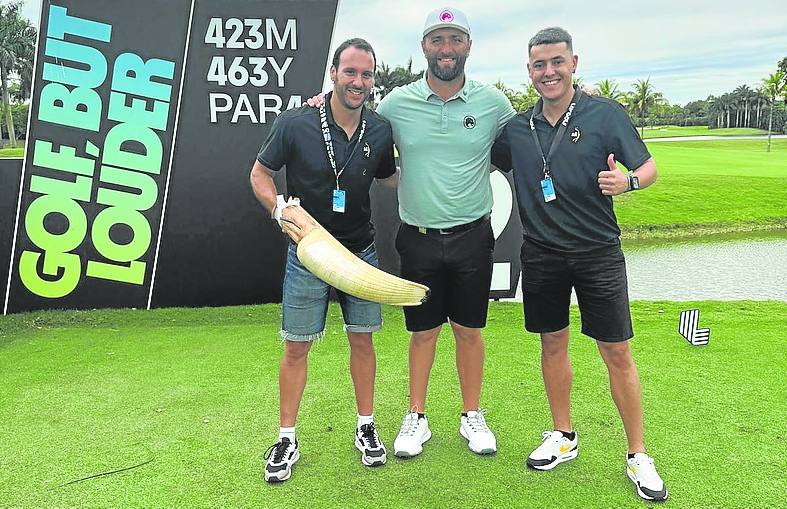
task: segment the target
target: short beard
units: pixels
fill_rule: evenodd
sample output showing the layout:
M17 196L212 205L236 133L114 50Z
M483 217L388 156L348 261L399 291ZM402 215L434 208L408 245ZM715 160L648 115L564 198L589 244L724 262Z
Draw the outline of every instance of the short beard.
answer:
M464 72L464 68L467 57L457 55L455 65L452 69L444 69L440 67L438 63L439 57L427 58L429 70L431 74L442 81L450 82L454 80Z
M345 93L349 87L336 85L334 88L334 94L336 94L339 101L346 109L351 110L356 110L362 108L369 98L371 92L363 94L363 100L359 106L355 106L348 102Z

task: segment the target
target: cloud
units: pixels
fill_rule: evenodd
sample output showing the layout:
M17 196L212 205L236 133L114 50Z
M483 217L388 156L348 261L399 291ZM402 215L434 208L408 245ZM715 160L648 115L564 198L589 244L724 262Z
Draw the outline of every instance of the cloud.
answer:
M777 62L787 55L787 9L782 1L752 0L744 4L727 0L686 2L682 0L666 0L646 3L630 0L616 0L604 2L534 3L518 0L453 1L451 4L467 13L473 32L473 48L467 69L469 76L489 83L500 79L513 88L528 80L525 67L528 39L541 28L558 24L573 34L575 52L580 55L579 73L589 85L606 78L615 79L626 90L637 79L651 78L657 89L672 103L682 103L729 91L741 84L757 85L762 78L775 71ZM419 43L424 18L429 10L441 6L414 0L399 0L392 9L390 2L381 0L341 0L333 44L353 36L363 36L373 44L380 60L392 65L404 64L412 55L416 69L425 67Z
M631 0L613 0L602 2L535 3L518 0L457 0L449 3L467 13L473 32L473 49L467 68L468 74L475 79L491 83L501 78L510 87L517 87L528 80L525 66L528 40L540 28L556 25L564 27L572 34L576 53L580 55L578 74L590 85L604 79L614 79L625 91L635 80L650 77L656 88L671 102L680 104L730 91L742 83L758 87L762 78L775 71L777 62L787 55L787 10L783 0L750 0L744 3L728 0L662 0L656 3ZM351 37L363 37L373 45L380 61L393 66L404 64L412 56L416 70L426 67L419 43L425 15L445 2L426 3L418 0L340 0L332 47ZM26 0L21 11L37 25L41 8L41 1ZM329 86L326 69L325 89Z

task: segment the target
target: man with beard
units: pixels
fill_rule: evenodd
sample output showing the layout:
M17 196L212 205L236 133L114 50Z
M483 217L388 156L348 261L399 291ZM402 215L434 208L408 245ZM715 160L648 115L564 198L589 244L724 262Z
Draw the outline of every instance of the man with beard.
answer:
M518 205L525 233L521 252L525 329L540 334L542 374L552 418L552 429L543 433L543 441L527 458L528 467L547 471L578 456L578 436L572 425L570 410L572 370L568 354L569 334L569 309L572 287L577 293L583 334L593 339L608 370L611 393L623 422L628 444L627 475L635 483L638 494L646 500L664 500L669 496L652 458L645 453L640 383L629 342L633 334L628 298L625 262L619 239L620 231L613 209L612 196L649 187L657 178L656 165L623 107L611 99L587 96L571 82L579 59L573 52L571 36L564 29L553 27L539 31L529 42L528 73L541 98L534 107L514 117L493 147L493 162L504 171L513 168ZM615 157L631 170L627 176L616 168Z
M286 203L277 191L269 172L286 167L287 190L291 197L299 197L301 206L346 247L366 262L376 266L378 262L374 244L374 229L370 221L369 189L374 179L392 186L397 184L390 124L364 106L374 84L375 56L372 47L363 39L349 39L336 48L330 73L335 86L320 109L305 106L282 113L276 120L251 172L251 184L257 198L279 224L287 217ZM280 409L280 437L266 454L265 481L280 482L290 478L292 465L300 458L299 443L295 434L296 418L307 379L307 355L313 341L323 336L330 288L301 264L296 256L296 244L289 243L283 288L282 325L280 333L285 345L279 372ZM373 418L373 401L376 360L371 333L381 329L381 306L337 291L350 347L350 371L354 386L358 413L355 441L364 465L375 466L386 463L386 450L379 437Z
M444 323L449 321L456 343L456 362L463 402L459 431L472 451L481 455L496 452L496 440L479 407L483 373L484 347L481 331L486 322L493 261L494 238L490 222L492 195L490 180L490 149L495 138L515 112L506 97L496 88L465 78L464 66L471 48L470 29L465 14L457 9L445 7L431 12L426 19L421 45L429 68L424 78L412 84L394 89L379 105L377 112L390 121L400 158L399 211L402 223L396 237L396 247L401 259L401 277L430 286L431 294L425 305L404 309L407 329L411 332L409 359L410 411L406 415L393 448L398 457L411 457L422 453L422 444L432 436L425 413L425 405L429 375L435 357L436 341Z

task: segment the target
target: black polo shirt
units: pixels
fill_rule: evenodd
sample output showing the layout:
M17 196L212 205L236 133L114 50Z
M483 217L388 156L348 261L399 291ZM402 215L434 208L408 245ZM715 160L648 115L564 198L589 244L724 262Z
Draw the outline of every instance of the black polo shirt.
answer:
M557 199L546 203L540 183L544 177L542 160L532 135L529 121L532 115L543 153L547 155L563 118L553 127L543 115L541 100L532 108L515 116L499 136L492 150L492 163L503 171L513 170L517 200L525 238L546 248L561 252L586 253L602 252L618 248L620 231L614 211L612 197L603 195L598 185L598 172L608 169L607 158L610 153L627 168L636 169L649 159L650 155L629 117L621 105L610 99L583 94L574 109L565 133L552 158L549 167Z
M335 122L330 109L330 93L325 98L327 117L333 144L337 170L341 169L351 157L339 179L340 189L345 191L345 212L340 213L332 211L333 191L336 186L336 178L328 158L320 124L319 109L305 105L297 109L286 111L277 117L268 136L257 157L257 161L275 172L286 166L286 179L288 195L300 198L301 206L346 247L354 252L360 252L371 244L374 238L374 229L370 220L371 216L369 189L374 178L382 179L392 176L396 170L393 149L392 131L389 123L374 112L364 107L361 120L366 120L366 129L358 147L358 139L361 129L361 122L350 140L346 134Z

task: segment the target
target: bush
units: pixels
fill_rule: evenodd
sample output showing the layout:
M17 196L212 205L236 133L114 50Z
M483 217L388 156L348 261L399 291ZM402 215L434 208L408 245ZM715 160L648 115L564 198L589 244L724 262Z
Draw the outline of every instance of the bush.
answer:
M10 105L14 126L15 135L17 139L24 139L26 134L29 105L24 103L19 103ZM2 139L6 140L9 139L6 121L5 110L0 111L0 134L2 135Z

